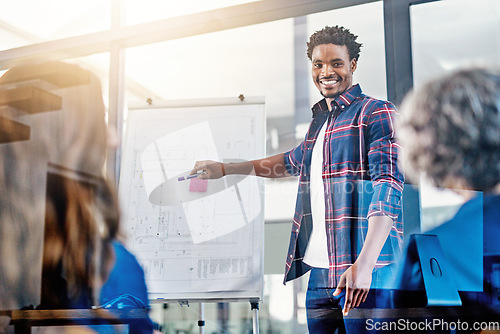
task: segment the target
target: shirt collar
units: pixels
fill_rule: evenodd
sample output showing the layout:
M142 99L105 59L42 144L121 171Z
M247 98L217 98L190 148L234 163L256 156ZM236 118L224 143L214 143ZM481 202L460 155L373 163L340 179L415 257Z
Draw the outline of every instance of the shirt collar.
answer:
M332 101L332 105L337 105L342 111L348 108L352 104L354 100L362 94L361 88L359 84L356 84L346 91L337 97ZM329 111L327 104L326 99L323 99L317 103L312 107L313 117L320 111Z

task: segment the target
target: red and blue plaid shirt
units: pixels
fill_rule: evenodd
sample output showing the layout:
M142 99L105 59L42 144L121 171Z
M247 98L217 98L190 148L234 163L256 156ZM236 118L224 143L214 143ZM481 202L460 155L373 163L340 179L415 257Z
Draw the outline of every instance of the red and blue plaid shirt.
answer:
M332 111L329 111L325 98L312 107L313 117L305 139L301 144L284 155L285 164L289 174L299 176L299 186L290 242L286 265L285 282L301 276L311 268L302 261L306 250L312 228L310 193L310 172L312 151L322 125L327 121L324 145L324 157L322 174L325 194L325 219L329 260L329 287L335 288L342 273L352 265L360 253L366 236L369 216L388 215L394 223L376 264L377 268L394 262L401 249L402 239L402 228L401 199L403 187L403 176L397 164L400 147L395 140L393 121L398 113L392 103L371 98L363 94L359 85L355 85L332 101Z

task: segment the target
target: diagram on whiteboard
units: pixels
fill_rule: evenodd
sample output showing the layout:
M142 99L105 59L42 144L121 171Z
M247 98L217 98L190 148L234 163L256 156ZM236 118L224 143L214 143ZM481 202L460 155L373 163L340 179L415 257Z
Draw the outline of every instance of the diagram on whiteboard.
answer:
M263 254L263 181L254 175L232 175L216 180L186 179L197 160L209 160L231 162L250 160L264 156L265 117L263 104L234 104L215 106L175 107L162 107L135 109L129 111L120 177L119 192L128 246L137 257L145 271L151 298L180 299L229 298L260 297L262 288Z

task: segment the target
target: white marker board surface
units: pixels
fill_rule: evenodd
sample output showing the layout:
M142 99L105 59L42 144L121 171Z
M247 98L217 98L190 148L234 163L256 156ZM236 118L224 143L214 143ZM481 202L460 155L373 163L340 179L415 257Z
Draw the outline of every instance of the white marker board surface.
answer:
M164 102L148 105L129 107L122 157L119 188L119 195L127 246L138 259L145 272L150 299L181 300L196 300L253 299L262 297L263 276L264 188L263 180L253 175L245 176L230 176L215 180L202 181L195 179L179 181L179 177L186 176L198 160L233 161L250 160L263 157L265 153L265 106L262 98L254 98L243 102L238 99L224 99L177 102Z

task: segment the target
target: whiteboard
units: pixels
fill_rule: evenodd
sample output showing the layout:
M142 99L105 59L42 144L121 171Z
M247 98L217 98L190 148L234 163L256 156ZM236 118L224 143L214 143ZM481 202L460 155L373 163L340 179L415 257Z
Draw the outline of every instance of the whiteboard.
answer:
M198 160L212 160L225 162L249 160L263 157L265 153L265 106L262 98L240 100L236 99L213 99L184 102L178 101L129 106L124 139L119 186L119 195L127 246L137 258L145 272L150 300L188 300L261 299L263 286L264 202L263 180L253 175L229 176L216 180L201 181L197 179L179 181L179 177L186 176Z

